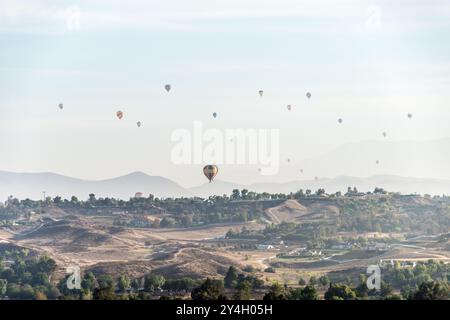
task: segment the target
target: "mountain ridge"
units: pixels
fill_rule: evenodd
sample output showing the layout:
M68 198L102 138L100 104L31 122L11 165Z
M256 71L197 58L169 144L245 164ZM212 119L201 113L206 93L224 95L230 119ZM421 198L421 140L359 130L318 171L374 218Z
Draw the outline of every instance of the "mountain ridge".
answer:
M293 180L285 182L263 182L248 184L235 183L218 179L210 183L206 183L186 189L174 181L161 176L153 176L140 171L136 171L129 174L102 180L85 180L50 172L30 173L23 173L4 171L0 171L0 197L5 199L10 195L20 198L41 199L45 190L46 195L53 197L57 195L68 198L74 195L82 199L87 198L89 193L93 193L100 197L111 197L125 199L133 196L137 192L141 192L145 195L152 194L159 197L182 197L197 196L206 197L213 195L231 194L233 189L246 189L257 192L282 193L296 192L300 189L310 189L314 191L324 187L327 192L346 191L348 187L356 187L361 191L371 191L377 186L393 192L431 194L450 194L450 180L433 178L425 178L407 177L392 175L376 175L365 177L358 177L342 175L331 178L324 178L305 180Z

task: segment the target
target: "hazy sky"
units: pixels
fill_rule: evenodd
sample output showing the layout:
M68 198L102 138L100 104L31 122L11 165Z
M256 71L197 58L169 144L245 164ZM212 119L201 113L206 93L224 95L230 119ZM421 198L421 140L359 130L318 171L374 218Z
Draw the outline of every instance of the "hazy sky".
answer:
M226 167L220 173L220 179L237 182L284 181L297 178L290 169L299 161L322 154L347 143L369 140L383 140L382 131L388 132L388 141L417 140L433 140L450 136L450 1L354 1L246 0L74 1L36 1L2 0L0 6L0 170L35 172L50 171L81 178L100 179L140 170L152 175L162 175L188 186L205 182L200 165L175 166L171 161L171 133L178 128L192 129L194 120L202 121L205 128L234 128L279 129L281 135L280 158L283 168L277 176L261 177L256 166ZM122 110L126 116L120 122L115 116L116 110ZM307 172L305 178L320 176L320 172ZM163 91L166 83L173 85L170 93ZM265 90L263 99L257 94L260 89ZM306 92L312 92L311 100L305 98ZM58 103L64 103L64 111L58 109ZM413 113L413 120L407 120L407 113ZM140 129L136 125L136 120L144 123ZM212 112L218 112L218 117L213 119ZM338 126L338 117L345 121Z

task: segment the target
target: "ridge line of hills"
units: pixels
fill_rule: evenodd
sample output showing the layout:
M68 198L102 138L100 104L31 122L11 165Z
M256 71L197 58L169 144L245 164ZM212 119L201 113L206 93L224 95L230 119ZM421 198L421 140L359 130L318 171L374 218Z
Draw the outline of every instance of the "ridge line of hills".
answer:
M346 191L348 186L357 187L360 192L372 191L376 186L389 191L405 193L432 194L450 194L450 180L430 178L412 178L390 175L377 175L366 177L338 176L334 178L323 178L315 180L294 180L282 183L257 183L246 185L224 181L217 179L212 183L205 183L201 185L189 188L184 188L177 183L165 177L148 175L142 172L135 172L122 176L101 180L84 180L49 172L37 173L20 173L4 171L0 171L0 200L4 201L11 195L20 199L40 199L44 190L48 196L60 196L64 198L70 198L73 194L81 199L87 198L89 193L93 193L100 197L111 197L123 199L127 199L134 196L136 192L141 192L146 196L150 193L159 197L180 197L203 196L230 194L233 189L246 189L257 192L282 193L296 192L300 189L310 189L314 191L323 187L327 192Z

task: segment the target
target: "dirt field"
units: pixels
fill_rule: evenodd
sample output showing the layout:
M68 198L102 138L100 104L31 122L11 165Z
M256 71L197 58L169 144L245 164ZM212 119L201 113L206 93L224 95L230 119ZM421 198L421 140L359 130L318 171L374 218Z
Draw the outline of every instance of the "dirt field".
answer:
M255 243L242 249L235 244L227 244L223 240L225 235L230 229L237 231L244 227L250 230L257 230L265 228L265 224L253 223L238 223L220 224L191 228L167 229L134 228L114 226L110 217L68 216L58 210L44 222L37 223L33 226L0 230L0 242L25 247L54 258L62 271L60 277L64 276L64 269L71 265L78 265L84 270L90 270L100 273L104 272L115 275L125 273L134 276L141 276L151 271L174 277L188 276L198 278L223 276L230 264L242 269L249 265L257 270L257 274L269 281L277 281L290 284L297 284L299 277L308 278L313 275L319 275L335 271L359 268L364 269L381 261L421 261L431 259L450 262L450 254L444 244L438 244L430 238L415 239L409 243L402 240L403 245L394 245L387 251L366 253L355 251L344 252L328 257L289 259L277 259L277 254L295 249L281 245L276 248L264 250L255 250ZM323 221L338 214L338 209L331 205L316 206L313 204L306 207L294 200L288 200L278 206L266 210L267 215L275 223L288 222ZM403 235L381 234L360 234L372 239L388 237L404 239ZM276 267L276 273L263 271L269 267Z

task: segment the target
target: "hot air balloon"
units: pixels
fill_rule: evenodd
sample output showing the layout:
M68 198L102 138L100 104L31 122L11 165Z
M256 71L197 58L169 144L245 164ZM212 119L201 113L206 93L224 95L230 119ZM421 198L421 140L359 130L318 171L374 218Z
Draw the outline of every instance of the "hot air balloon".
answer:
M343 119L341 118L340 119L339 117L338 122L340 125L343 121Z
M318 181L320 179L316 176L314 177L315 181Z
M142 123L139 121L136 123L138 127L141 127Z
M116 115L119 119L122 119L123 117L123 112L122 111L118 111L117 110Z
M290 158L288 158L287 160L288 164L290 162Z
M218 167L215 165L207 165L203 168L203 172L205 176L206 176L210 183L211 183L215 176L217 175L218 171Z
M303 173L305 171L302 169L300 169L300 173Z
M388 135L386 134L388 133L384 132L382 133L383 137L386 137Z
M376 164L378 165L379 164L379 160L376 160Z
M407 115L410 120L412 118L412 114L411 113L407 113L409 114Z
M311 98L311 94L312 93L308 92L307 91L306 96L309 100Z
M171 85L170 84L166 84L165 87L165 89L168 93L171 89Z
M213 117L216 118L217 117L217 113L215 112L213 112Z
M60 110L63 110L63 106L64 107L62 103L61 102L58 106Z
M259 90L259 95L262 97L264 93L264 91L263 90Z
M292 109L291 105L287 105L287 109L290 111Z

